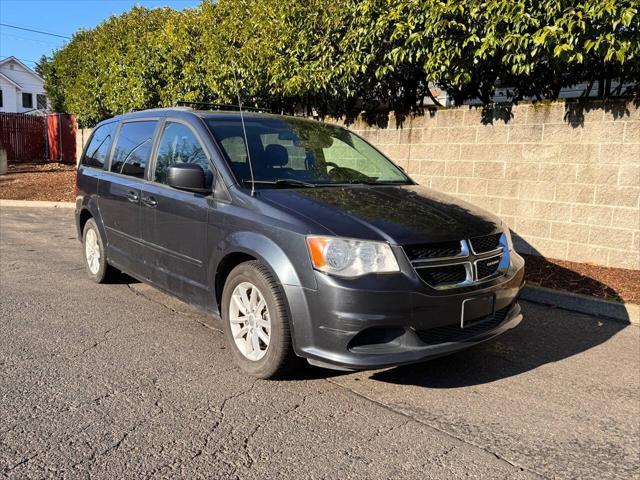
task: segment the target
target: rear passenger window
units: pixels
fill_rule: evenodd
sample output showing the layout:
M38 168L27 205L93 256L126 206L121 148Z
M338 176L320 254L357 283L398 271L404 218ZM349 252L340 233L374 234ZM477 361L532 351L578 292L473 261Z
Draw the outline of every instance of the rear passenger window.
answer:
M81 165L99 168L103 168L112 143L114 131L117 124L118 123L114 122L96 128L93 133L81 162Z
M157 122L155 121L138 121L134 122L123 123L117 141L111 166L111 172L124 174L140 178L144 178L145 168L149 158L153 141L153 137Z

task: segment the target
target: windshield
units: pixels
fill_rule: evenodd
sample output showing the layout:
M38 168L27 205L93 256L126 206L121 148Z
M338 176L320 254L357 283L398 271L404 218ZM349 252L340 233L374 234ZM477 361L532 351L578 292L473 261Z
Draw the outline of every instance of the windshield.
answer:
M252 167L257 186L274 185L305 187L361 183L372 184L408 184L413 183L402 171L374 148L358 136L343 128L308 120L291 118L245 117L245 123ZM246 185L251 182L251 177L240 116L236 118L205 118L206 123L223 151L238 180Z

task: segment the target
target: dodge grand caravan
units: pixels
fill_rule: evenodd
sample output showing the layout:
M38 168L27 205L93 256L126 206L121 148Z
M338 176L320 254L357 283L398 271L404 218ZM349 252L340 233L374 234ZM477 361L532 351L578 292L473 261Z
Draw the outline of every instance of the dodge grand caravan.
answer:
M407 174L362 138L344 128L300 118L257 113L170 108L135 112L101 122L94 130L83 153L77 174L76 220L88 276L97 283L105 282L119 270L222 318L225 335L236 362L245 372L264 379L288 372L302 357L314 365L342 369L372 369L416 362L454 352L496 336L516 326L523 319L516 299L523 284L524 260L513 250L509 230L497 218L467 203L417 185Z

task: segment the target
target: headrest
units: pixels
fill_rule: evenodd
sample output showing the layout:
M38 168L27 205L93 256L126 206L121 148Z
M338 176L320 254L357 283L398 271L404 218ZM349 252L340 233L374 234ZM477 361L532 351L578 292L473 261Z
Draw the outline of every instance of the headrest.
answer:
M276 166L281 167L287 165L289 162L288 153L287 149L283 146L278 144L269 144L265 149L266 166L271 167Z

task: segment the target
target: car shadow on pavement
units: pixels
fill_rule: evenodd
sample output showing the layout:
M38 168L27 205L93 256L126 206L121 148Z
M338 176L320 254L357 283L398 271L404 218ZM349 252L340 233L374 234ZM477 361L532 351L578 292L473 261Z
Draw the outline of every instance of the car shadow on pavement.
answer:
M561 361L602 344L611 338L619 331L627 327L624 323L596 318L553 308L522 302L524 319L520 325L499 337L464 351L417 365L405 366L374 372L370 379L397 384L408 384L430 388L456 388L484 384L524 373L546 364Z
M110 280L110 284L118 285L122 285L124 284L128 285L133 284L138 284L142 282L134 278L123 272L117 272Z
M295 382L300 381L321 380L325 380L331 378L335 378L351 374L354 371L342 370L336 370L313 366L303 360L301 363L301 368L296 369L295 371L279 379L279 380L284 382L291 381Z

